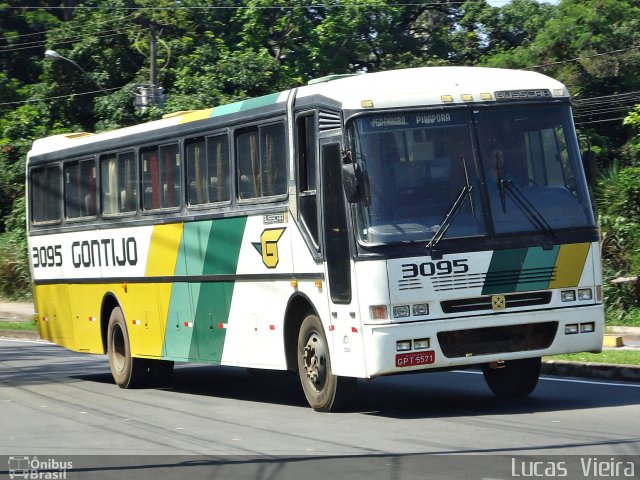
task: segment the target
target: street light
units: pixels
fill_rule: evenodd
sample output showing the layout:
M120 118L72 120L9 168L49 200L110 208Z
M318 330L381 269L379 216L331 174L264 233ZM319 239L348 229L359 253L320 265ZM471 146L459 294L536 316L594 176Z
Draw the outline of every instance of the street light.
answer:
M79 64L72 60L59 54L59 53L53 50L46 50L44 56L44 57L53 61L61 61L59 60L65 61L71 64L80 71L87 77L97 86L100 91L106 92L106 89L85 71Z

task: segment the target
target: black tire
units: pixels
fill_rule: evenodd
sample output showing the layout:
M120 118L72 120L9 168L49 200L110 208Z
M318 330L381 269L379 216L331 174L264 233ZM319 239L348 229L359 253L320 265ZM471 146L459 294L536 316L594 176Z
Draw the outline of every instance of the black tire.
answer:
M496 397L503 398L519 398L528 396L534 390L538 383L541 367L541 357L508 361L497 368L491 364L483 365L483 374L487 384Z
M112 310L109 321L107 335L107 348L110 368L115 382L120 388L135 388L145 385L149 379L149 361L145 359L135 358L131 355L130 345L126 323L121 309L117 307Z
M346 407L353 393L357 379L348 377L338 377L332 373L328 344L321 321L317 316L310 314L303 320L299 333L297 347L297 355L298 371L305 396L310 406L316 411L325 412L333 411Z

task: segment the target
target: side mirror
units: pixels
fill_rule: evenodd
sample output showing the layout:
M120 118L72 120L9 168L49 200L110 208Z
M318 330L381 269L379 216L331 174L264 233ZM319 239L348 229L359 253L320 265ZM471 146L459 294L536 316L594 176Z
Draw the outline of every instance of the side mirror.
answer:
M597 180L597 163L596 159L597 157L595 152L591 150L583 152L583 163L586 179L589 187L594 187Z
M362 200L362 173L358 164L352 163L343 164L343 187L347 201L350 203L356 203Z

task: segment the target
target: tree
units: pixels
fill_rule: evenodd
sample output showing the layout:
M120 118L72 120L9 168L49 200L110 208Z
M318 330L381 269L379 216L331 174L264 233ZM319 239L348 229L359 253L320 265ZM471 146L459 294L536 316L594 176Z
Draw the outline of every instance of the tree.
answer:
M640 4L630 0L562 0L553 14L539 31L532 42L494 55L486 59L485 64L492 66L534 69L559 79L567 85L575 100L602 97L604 102L607 96L640 90L640 78L636 73L640 67ZM582 136L594 142L602 142L599 146L604 153L600 160L603 168L623 152L623 146L629 137L629 130L622 128L620 119L611 115L598 116L593 108L575 111Z

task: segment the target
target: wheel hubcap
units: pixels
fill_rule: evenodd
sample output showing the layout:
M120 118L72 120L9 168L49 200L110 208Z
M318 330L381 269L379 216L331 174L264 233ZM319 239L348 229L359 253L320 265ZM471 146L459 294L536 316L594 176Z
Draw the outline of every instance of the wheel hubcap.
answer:
M119 326L115 326L114 329L112 343L112 356L114 364L116 370L120 372L124 369L125 363L126 354L124 342L124 336L122 331Z
M306 376L316 389L321 389L324 384L326 376L326 353L324 344L322 340L315 332L308 340L303 352L303 363Z

